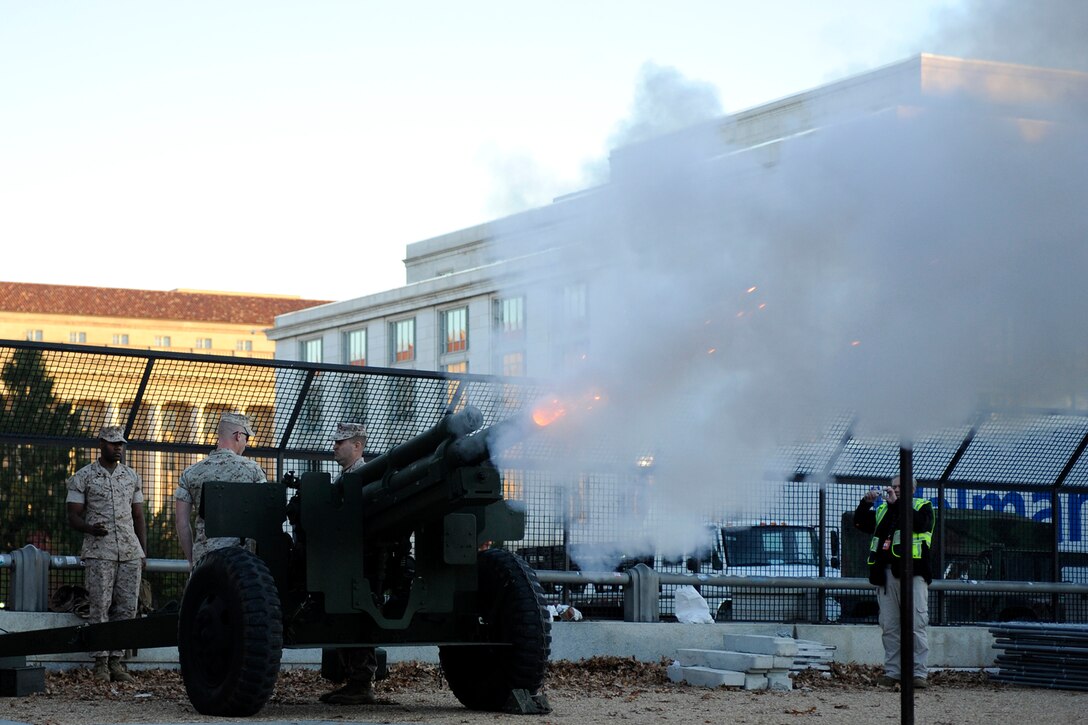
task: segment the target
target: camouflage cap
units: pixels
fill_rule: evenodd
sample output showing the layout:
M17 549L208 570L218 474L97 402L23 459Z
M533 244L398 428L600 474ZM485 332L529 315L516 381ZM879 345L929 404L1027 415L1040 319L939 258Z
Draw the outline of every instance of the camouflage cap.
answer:
M99 436L100 439L108 442L117 443L127 443L127 440L123 437L124 430L122 426L116 425L118 426L106 426L102 427Z
M250 437L255 435L251 425L250 419L245 415L238 413L222 413L220 420L220 428L231 427L236 430L240 430Z
M331 439L333 441L338 441L345 440L356 437L365 438L367 435L364 426L360 423L345 422L338 425Z

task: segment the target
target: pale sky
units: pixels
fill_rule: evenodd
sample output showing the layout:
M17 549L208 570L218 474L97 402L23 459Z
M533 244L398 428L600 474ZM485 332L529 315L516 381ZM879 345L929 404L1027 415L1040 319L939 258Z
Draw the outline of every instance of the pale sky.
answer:
M0 281L165 289L181 288L288 294L341 301L403 285L405 245L506 215L586 186L588 169L601 164L621 124L632 117L638 82L648 63L715 95L723 113L738 111L925 52L941 52L927 43L970 0L808 0L645 2L638 0L545 3L220 0L213 2L0 0Z

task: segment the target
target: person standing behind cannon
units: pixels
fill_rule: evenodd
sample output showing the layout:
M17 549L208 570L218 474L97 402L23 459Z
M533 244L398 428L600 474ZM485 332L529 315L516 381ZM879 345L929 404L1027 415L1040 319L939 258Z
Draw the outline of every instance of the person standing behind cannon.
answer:
M336 655L347 680L343 686L319 696L321 702L348 705L373 704L376 700L372 685L377 669L377 658L375 648L370 647L337 648ZM344 474L358 470L364 465L363 454L367 438L364 426L359 423L346 422L339 424L332 438L333 457L343 470L334 483L338 483Z
M195 535L190 521L194 507L199 507L203 483L211 481L244 482L267 482L267 477L263 469L254 461L241 455L251 438L255 435L248 417L237 413L223 413L218 424L216 448L203 460L191 465L182 472L175 494L175 525L181 548L191 567L198 562L210 551L242 543L237 537L206 538L203 517L197 514L195 525Z
M913 633L914 655L912 683L916 689L927 687L928 627L928 586L932 581L930 550L935 523L932 503L929 499L912 497L916 482L912 482L910 497L902 497L900 477L896 476L884 491L884 501L873 507L880 494L874 490L867 491L854 512L854 528L872 535L868 560L870 583L876 585L882 640L885 651L885 674L881 679L881 684L892 687L901 681L901 593L900 582L905 554L912 556ZM912 513L913 542L908 551L901 544L900 516L905 504Z
M85 569L85 580L89 596L89 623L134 619L137 610L142 569L146 561L146 527L143 508L142 480L136 472L121 461L126 440L121 426L102 427L99 437L100 456L96 461L80 469L66 482L67 494L66 499L67 519L70 527L84 534L81 554ZM122 650L92 652L95 661L93 678L106 681L130 682L134 679L121 664Z

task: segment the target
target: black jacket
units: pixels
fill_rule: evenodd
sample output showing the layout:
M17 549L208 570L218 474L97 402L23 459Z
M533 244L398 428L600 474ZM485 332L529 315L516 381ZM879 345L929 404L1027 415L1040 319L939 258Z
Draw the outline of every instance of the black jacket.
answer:
M876 518L876 508L862 499L854 513L854 527L879 539L876 552L870 553L869 580L872 584L879 586L885 584L885 569L890 566L893 575L898 579L902 574L902 554L901 547L896 547L894 554L890 546L884 547L883 542L890 542L894 532L900 528L900 511L903 498L890 506L878 525ZM935 521L932 503L923 499L926 503L918 509L913 509L912 530L916 535L923 532L932 533ZM913 559L913 574L924 578L927 584L932 582L929 545L923 542L921 548L921 558Z

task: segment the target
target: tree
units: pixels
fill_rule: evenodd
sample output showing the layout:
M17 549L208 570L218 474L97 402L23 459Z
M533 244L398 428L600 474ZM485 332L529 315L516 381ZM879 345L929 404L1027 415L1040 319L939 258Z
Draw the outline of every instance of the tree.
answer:
M88 462L86 453L78 449L40 444L0 442L0 551L12 551L29 543L54 553L78 554L82 536L67 526L65 499L66 495L65 480L77 469ZM34 349L16 349L0 371L0 434L10 438L27 437L74 437L84 435L79 417L70 403L58 400L42 352Z

